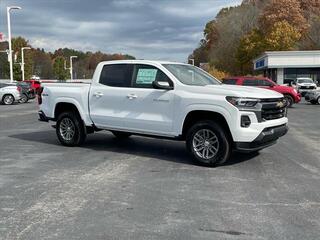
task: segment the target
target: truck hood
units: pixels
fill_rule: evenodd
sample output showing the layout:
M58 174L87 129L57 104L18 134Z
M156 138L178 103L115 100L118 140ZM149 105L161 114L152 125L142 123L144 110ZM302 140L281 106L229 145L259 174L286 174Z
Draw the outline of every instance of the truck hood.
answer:
M256 98L260 99L271 98L279 98L283 97L283 95L275 91L271 90L263 89L255 87L247 87L235 85L228 85L220 84L222 85L218 85L196 86L188 86L190 87L190 91L196 93L211 94L236 97Z

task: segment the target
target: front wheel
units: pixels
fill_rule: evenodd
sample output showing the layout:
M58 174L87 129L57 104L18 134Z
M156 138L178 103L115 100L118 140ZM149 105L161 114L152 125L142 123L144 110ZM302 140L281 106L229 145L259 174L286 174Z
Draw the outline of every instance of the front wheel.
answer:
M293 103L294 105L294 101L292 97L293 96L287 95L285 95L284 98L286 99L287 103L287 107L292 107Z
M56 126L56 133L59 140L62 145L71 147L80 145L85 141L86 135L83 122L79 115L73 112L64 112L59 115Z
M186 145L188 150L192 155L195 160L200 164L212 167L218 165L225 163L229 159L231 152L231 143L225 130L225 129L218 124L212 121L201 121L194 124L190 129L187 134Z
M317 102L320 106L320 97L318 97Z

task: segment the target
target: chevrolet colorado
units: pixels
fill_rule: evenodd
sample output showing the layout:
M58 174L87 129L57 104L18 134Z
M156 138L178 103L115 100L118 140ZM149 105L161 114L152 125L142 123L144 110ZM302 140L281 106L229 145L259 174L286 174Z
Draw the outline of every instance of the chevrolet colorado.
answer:
M77 146L83 143L87 134L102 130L110 130L117 138L126 138L133 134L145 136L158 137L186 141L186 147L196 161L204 165L213 166L223 163L228 160L232 150L248 152L253 151L258 151L275 143L277 139L287 133L287 104L282 94L273 91L250 87L222 85L221 82L199 68L186 64L167 62L139 60L125 60L103 62L99 63L95 71L91 84L85 83L51 83L43 84L38 100L40 105L39 116L40 121L56 121L56 135L63 146Z

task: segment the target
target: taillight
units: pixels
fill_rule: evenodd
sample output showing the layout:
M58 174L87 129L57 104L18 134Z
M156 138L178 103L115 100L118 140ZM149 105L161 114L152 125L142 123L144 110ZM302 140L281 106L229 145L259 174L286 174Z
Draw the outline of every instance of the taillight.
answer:
M42 103L42 97L43 87L39 87L41 88L38 88L37 95L38 100L38 104L41 105Z

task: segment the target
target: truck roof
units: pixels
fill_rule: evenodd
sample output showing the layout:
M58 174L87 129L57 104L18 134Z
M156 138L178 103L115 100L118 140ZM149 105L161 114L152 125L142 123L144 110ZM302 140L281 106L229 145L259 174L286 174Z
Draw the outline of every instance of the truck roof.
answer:
M113 60L111 61L104 61L100 63L107 64L116 64L120 63L135 64L174 64L189 65L185 63L174 62L170 61L154 60Z

